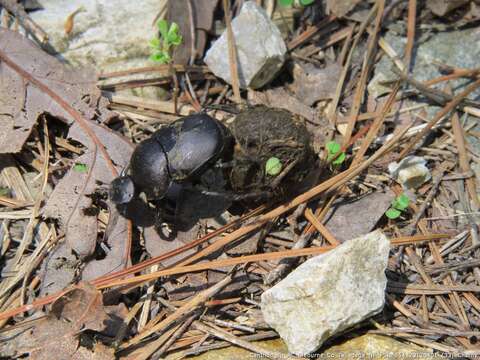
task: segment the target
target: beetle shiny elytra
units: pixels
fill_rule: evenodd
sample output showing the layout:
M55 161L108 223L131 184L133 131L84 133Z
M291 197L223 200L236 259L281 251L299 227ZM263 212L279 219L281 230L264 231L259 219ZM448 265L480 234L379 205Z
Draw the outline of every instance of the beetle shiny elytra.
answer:
M153 133L151 137L141 142L134 151L130 160L129 175L123 175L112 181L110 188L110 199L117 204L129 203L136 194L145 193L148 199L157 200L165 196L172 182L182 183L191 180L200 175L211 164L220 158L230 142L229 132L221 123L204 113L200 113L185 117Z

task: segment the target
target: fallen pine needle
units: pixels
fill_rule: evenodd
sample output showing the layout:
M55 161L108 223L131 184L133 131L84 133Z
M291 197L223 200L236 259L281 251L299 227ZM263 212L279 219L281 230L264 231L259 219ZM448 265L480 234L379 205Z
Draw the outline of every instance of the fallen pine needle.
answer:
M164 270L148 274L100 285L96 285L97 289L101 289L121 285L132 283L142 283L163 276L216 268L250 262L270 260L276 260L288 257L292 257L312 255L317 255L328 251L334 248L334 246L322 247L300 249L295 249L264 254L258 254L229 259L218 260L194 265L184 266ZM12 309L0 313L0 320L7 319L19 314L51 303L65 294L70 290L68 288L58 293L38 299L30 304L25 305ZM393 239L391 241L392 246L409 244L421 241L427 241L437 239L441 239L453 236L448 234L432 234L428 235L410 236Z

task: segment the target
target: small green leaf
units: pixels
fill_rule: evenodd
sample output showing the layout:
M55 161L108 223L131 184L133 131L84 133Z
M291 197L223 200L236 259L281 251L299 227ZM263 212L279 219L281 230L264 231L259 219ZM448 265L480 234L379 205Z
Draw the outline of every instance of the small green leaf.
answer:
M80 173L86 173L88 170L88 168L86 164L82 163L75 163L74 167L73 165L73 170Z
M9 188L5 187L0 187L0 196L9 196L10 193Z
M334 141L328 141L326 145L326 149L328 153L327 160L328 162L332 161L333 166L334 165L338 165L342 164L345 160L346 156L343 152L339 154L338 153L340 152L341 148L340 144Z
M168 36L169 26L168 28L168 23L166 20L162 19L157 22L157 26L161 35L162 38L166 39Z
M389 208L386 212L385 214L388 218L393 220L394 219L398 218L401 214L401 211L394 208Z
M329 141L328 143L327 141L326 148L327 150L329 155L334 155L338 153L341 149L341 148L340 144L334 141Z
M294 1L295 0L279 0L279 4L282 6L292 6Z
M300 4L303 6L307 6L312 4L316 1L314 0L300 0Z
M407 195L403 194L401 194L395 199L392 206L397 209L402 211L408 208L410 201L410 200Z
M154 38L149 41L149 46L154 49L159 49L160 47L160 39L158 38Z
M178 26L174 21L170 26L168 33L166 38L168 43L169 43L176 46L180 45L182 41L182 37L179 33L179 28Z
M275 176L279 174L281 172L282 168L282 165L281 160L275 157L272 157L268 159L266 163L266 173L271 176Z
M180 45L182 42L183 38L182 36L177 34L175 37L171 37L169 40L170 44L176 46Z
M163 52L157 52L153 54L148 58L152 61L157 62L161 64L165 64L169 63L171 59L169 55L167 53Z
M334 165L340 165L344 162L346 157L345 153L342 152L338 157L333 160L332 163Z

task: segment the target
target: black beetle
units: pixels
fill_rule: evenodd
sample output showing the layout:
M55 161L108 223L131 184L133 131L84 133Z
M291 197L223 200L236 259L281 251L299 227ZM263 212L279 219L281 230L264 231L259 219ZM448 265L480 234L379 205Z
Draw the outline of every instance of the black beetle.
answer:
M172 182L179 183L190 181L201 175L203 171L225 154L227 148L232 144L231 137L228 131L221 123L204 113L200 113L185 117L174 122L170 125L162 128L157 131L149 138L139 143L132 155L128 170L129 175L124 174L112 181L110 188L110 198L114 204L127 204L138 194L144 192L149 200L158 200L163 198L171 186Z

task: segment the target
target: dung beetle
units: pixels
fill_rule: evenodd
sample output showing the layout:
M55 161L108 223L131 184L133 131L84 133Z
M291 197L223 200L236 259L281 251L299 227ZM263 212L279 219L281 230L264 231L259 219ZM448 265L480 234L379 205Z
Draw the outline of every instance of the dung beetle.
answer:
M154 132L151 137L138 144L131 157L129 167L117 178L113 180L110 186L110 199L117 205L129 203L137 194L144 193L148 200L158 200L164 197L173 183L191 182L202 174L211 164L215 162L225 154L227 148L232 144L231 137L228 131L221 123L204 113L198 113L178 120Z
M285 110L257 106L246 109L238 114L233 122L229 123L228 128L218 121L204 113L187 116L159 129L148 138L139 143L132 155L129 164L118 178L112 181L110 188L110 198L122 215L139 224L142 220L133 218L148 212L154 212L153 222L169 223L178 229L186 228L196 220L219 215L225 210L237 212L255 206L264 201L282 197L300 190L304 181L315 165L307 129L301 121ZM284 167L280 173L272 175L267 170L267 163L274 156Z

